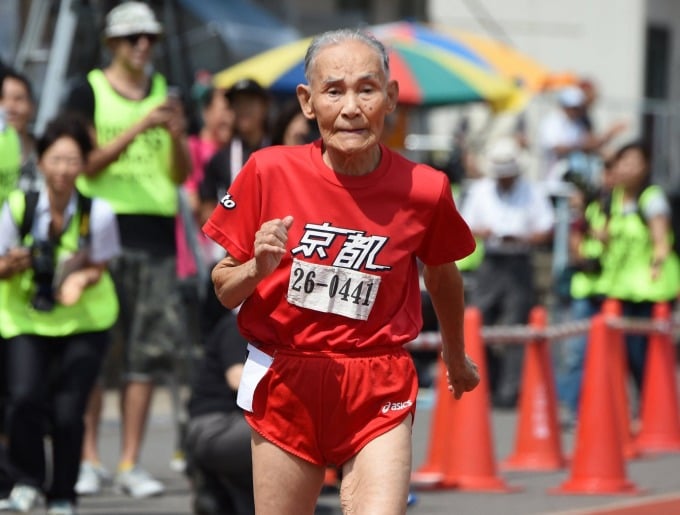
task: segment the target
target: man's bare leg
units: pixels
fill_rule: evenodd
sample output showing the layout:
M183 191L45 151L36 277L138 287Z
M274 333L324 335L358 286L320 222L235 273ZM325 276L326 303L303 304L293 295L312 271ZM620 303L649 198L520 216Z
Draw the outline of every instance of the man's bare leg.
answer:
M312 515L315 510L316 504L323 482L325 467L314 465L285 451L265 439L256 432L252 430L252 447L255 506L257 515Z
M412 417L409 416L398 426L368 443L359 453L344 465L340 495L343 513L347 515L397 515L406 513L411 471L411 455Z
M81 460L96 464L100 464L100 458L98 450L98 440L100 423L103 404L103 386L98 382L93 388L89 398L87 407L84 418L84 429L82 453Z
M151 381L130 381L125 384L121 400L122 426L122 448L120 460L121 465L126 468L138 462L145 431L155 384Z

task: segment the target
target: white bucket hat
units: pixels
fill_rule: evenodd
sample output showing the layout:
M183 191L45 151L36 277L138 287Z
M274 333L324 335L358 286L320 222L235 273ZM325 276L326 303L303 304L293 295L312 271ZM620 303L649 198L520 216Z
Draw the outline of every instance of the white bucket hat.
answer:
M156 18L151 8L143 2L129 1L121 4L112 9L106 16L106 24L104 35L107 38L113 38L122 37L135 34L150 34L157 35L161 34L163 30L161 25Z
M522 172L521 157L521 151L519 146L515 139L510 137L502 137L492 143L489 147L487 153L487 163L490 176L496 178L506 178L519 176Z

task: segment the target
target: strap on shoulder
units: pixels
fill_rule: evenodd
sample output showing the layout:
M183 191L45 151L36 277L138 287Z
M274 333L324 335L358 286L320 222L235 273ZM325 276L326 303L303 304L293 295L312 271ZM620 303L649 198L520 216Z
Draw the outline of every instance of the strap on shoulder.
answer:
M24 196L25 198L25 205L23 217L19 229L20 241L22 242L30 232L32 228L39 196L39 191L31 190L25 192Z

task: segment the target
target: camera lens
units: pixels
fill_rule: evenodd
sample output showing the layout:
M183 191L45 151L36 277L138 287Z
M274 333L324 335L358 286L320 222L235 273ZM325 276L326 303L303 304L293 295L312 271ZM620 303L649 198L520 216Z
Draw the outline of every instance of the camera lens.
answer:
M42 311L49 311L53 309L55 304L55 298L53 289L53 285L55 269L55 247L53 243L49 241L35 241L31 248L32 266L34 275L35 291L32 302L33 307L37 310Z

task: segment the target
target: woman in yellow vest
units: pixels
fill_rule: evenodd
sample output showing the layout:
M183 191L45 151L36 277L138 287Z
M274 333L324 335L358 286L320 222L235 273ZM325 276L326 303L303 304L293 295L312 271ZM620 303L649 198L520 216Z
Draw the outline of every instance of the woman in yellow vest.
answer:
M650 184L650 159L647 146L636 142L624 146L617 152L614 172L616 185L613 191L609 219L607 226L602 278L607 296L622 301L624 317L651 317L653 303L677 300L680 286L680 264L673 248L673 237L671 225L671 207L661 187ZM626 344L630 369L638 390L642 389L647 340L646 335L627 334Z
M7 426L10 459L14 473L15 485L4 505L16 511L29 512L43 493L46 476L43 438L45 429L49 427L52 444L52 480L45 494L49 514L69 515L75 513L76 494L74 488L78 474L83 434L83 418L89 393L98 375L108 344L108 331L118 316L118 304L114 286L106 267L107 262L121 252L117 224L112 208L101 199L86 199L75 187L76 178L83 168L92 145L86 123L71 116L63 116L51 121L37 144L38 163L46 184L35 196L16 190L11 192L0 213L0 333L7 341L7 375L9 386L9 404Z

